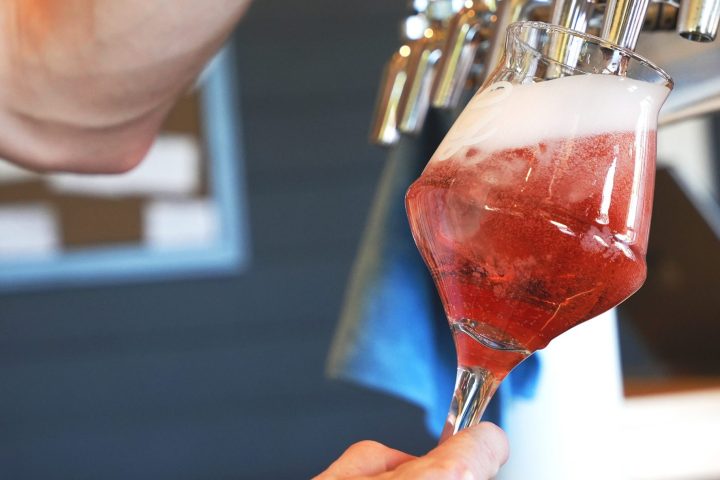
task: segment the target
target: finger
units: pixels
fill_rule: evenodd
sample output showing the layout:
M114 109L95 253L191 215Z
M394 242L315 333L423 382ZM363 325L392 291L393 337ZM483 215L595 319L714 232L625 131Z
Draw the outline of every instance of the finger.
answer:
M341 479L350 477L376 475L393 470L402 464L417 457L392 449L380 443L372 441L361 441L351 446L324 472L315 478L315 480L322 480Z
M486 480L494 477L498 472L500 467L508 460L509 450L507 439L503 431L498 427L490 423L484 422L478 425L465 430L450 438L430 452L424 457L400 466L396 472L397 479L430 480Z

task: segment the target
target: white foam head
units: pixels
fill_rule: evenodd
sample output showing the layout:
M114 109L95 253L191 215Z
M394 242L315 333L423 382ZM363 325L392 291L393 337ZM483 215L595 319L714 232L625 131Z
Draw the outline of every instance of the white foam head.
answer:
M446 136L431 161L442 161L468 148L477 148L485 153L508 148L519 148L554 139L583 137L597 134L628 131L635 132L655 130L658 113L669 92L667 87L613 75L589 74L564 77L539 83L514 85L508 82L497 82L475 95Z

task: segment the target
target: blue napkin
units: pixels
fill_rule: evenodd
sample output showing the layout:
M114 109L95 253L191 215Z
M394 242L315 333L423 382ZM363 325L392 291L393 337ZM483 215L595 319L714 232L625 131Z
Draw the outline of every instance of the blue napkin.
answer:
M452 338L442 306L429 273L418 252L411 235L405 211L404 198L407 188L420 174L445 131L441 125L435 138L425 134L420 140L404 138L389 154L352 273L338 327L328 359L327 372L331 378L344 379L400 397L420 406L426 411L426 423L429 431L439 437L444 425L453 391L456 367L456 359ZM532 356L510 374L484 415L485 419L501 423L500 406L504 401L517 396L529 397L533 395L539 367L537 356Z

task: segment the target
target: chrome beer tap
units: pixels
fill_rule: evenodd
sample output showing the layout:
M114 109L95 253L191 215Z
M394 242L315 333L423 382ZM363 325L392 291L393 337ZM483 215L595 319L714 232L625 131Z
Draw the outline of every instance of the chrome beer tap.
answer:
M415 134L420 133L430 105L430 96L437 65L442 53L442 49L446 43L448 22L459 9L459 2L455 0L428 0L425 15L429 23L422 36L409 44L410 49L408 58L406 88L404 88L398 106L398 128L402 133Z
M415 0L410 3L414 12L401 23L401 36L402 46L393 54L384 71L370 132L370 142L384 146L391 146L397 142L401 133L414 134L420 131L430 105L430 92L434 78L436 65L446 38L446 31L449 21L462 5L461 0Z
M552 6L550 22L551 23L582 32L586 32L595 9L595 2L587 0L555 0Z
M402 44L393 54L384 69L369 135L371 143L383 146L389 146L394 144L398 141L400 134L398 127L400 118L399 105L404 92L408 87L408 60L412 50L411 45L422 38L429 25L429 21L425 15L423 6L418 4L418 10L403 20L400 27L400 36Z
M605 39L615 44L628 49L634 50L637 42L638 37L642 28L650 0L608 0L605 8L605 12L600 36Z
M595 9L595 4L587 0L554 0L550 12L550 23L582 32L587 32L591 18ZM574 65L580 52L567 43L571 37L557 37L554 41L549 43L548 47L552 53L552 58L562 59L564 64ZM555 69L559 67L552 65L548 68Z
M720 45L697 45L715 40L720 22L720 0L551 0L505 0L466 0L459 5L456 0L424 1L415 0L416 14L427 23L393 57L386 71L374 124L372 139L376 144L391 145L399 138L400 133L417 133L421 128L428 108L456 108L461 102L463 92L477 89L487 73L493 70L502 57L505 46L505 30L511 22L526 20L539 20L600 36L611 42L639 52L669 70L676 81L673 94L663 109L661 121L672 121L720 109ZM564 45L556 45L551 48L565 49ZM685 43L680 37L694 41Z
M677 22L677 32L683 37L690 40L701 42L705 42L714 41L718 30L718 25L720 22L720 0L681 0Z
M455 16L450 23L444 48L437 66L437 71L431 95L431 103L434 108L454 108L459 104L462 93L471 77L471 72L474 68L478 70L482 69L482 56L487 48L489 39L494 29L494 25L497 20L497 0L467 0L462 8ZM476 71L473 76L477 77L482 72Z
M517 21L533 19L541 20L544 18L537 18L537 9L548 6L551 2L548 0L501 0L498 15L493 34L485 60L485 71L488 72L493 70L498 64L504 53L506 30L509 25ZM543 8L542 12L547 20L548 10Z

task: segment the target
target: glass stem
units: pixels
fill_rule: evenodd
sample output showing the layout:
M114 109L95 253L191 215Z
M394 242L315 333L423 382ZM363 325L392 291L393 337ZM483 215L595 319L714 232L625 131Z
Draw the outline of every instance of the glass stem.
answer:
M441 435L440 442L457 433L461 430L479 423L482 415L500 383L491 372L486 369L480 367L458 366L454 394L444 429Z

